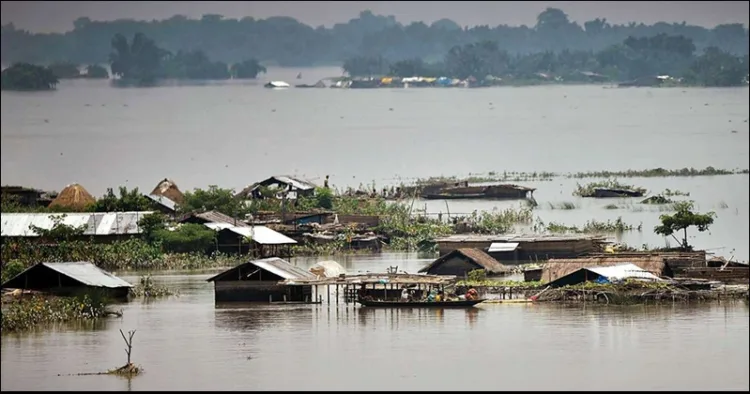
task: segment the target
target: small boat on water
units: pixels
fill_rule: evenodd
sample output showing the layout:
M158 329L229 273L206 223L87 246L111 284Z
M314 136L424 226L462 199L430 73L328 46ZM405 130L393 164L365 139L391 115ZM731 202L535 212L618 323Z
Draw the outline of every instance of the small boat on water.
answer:
M287 83L282 81L272 81L267 83L263 86L266 88L278 89L289 88L290 84Z
M398 307L421 308L440 308L463 307L472 307L480 303L485 301L484 299L468 300L444 301L388 301L370 300L358 299L357 302L366 307Z

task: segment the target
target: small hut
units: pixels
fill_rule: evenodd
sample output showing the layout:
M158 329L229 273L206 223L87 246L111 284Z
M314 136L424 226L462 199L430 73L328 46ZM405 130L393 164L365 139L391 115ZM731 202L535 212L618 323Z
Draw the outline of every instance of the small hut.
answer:
M83 210L88 206L96 202L96 200L82 185L75 183L65 187L49 205L51 207L62 207L71 208L77 210Z
M421 273L426 273L430 275L446 275L465 276L471 271L480 269L484 269L489 275L501 275L509 273L510 269L502 264L480 249L468 248L462 248L450 252L440 257L432 263L419 271Z
M3 289L11 289L32 290L62 296L71 296L95 289L105 292L107 296L118 299L126 298L132 285L108 272L101 269L89 262L73 262L55 263L43 262L32 266L1 285Z
M178 204L183 204L184 200L184 195L173 181L167 178L165 178L158 183L151 193L151 195L157 196L161 196L165 197L174 202Z
M613 283L628 280L635 280L651 282L656 282L663 281L659 277L631 263L623 263L614 265L585 267L576 270L549 283L549 287L559 287L579 284L591 281L598 283Z

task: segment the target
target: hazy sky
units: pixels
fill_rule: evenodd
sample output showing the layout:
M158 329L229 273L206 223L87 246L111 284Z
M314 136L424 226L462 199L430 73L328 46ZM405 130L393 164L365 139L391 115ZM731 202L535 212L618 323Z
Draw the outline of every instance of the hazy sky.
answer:
M277 1L273 2L255 1L238 2L220 1L158 1L146 2L110 1L2 1L0 16L3 25L11 21L18 27L37 32L67 31L72 29L72 21L81 16L87 16L93 20L111 20L121 18L146 19L163 19L179 14L195 18L207 13L214 13L233 18L245 17L266 18L272 16L290 16L314 26L345 22L354 17L362 10L369 9L377 14L393 15L402 23L420 20L428 23L446 17L454 20L462 25L488 24L533 25L537 14L548 6L563 9L571 19L580 23L598 17L605 17L613 23L641 22L649 24L660 21L673 22L683 22L710 27L724 23L742 23L748 25L750 9L748 1L623 2L603 1L502 2L498 1L487 2L473 1L454 2L450 1L416 2L402 1L345 1L341 2L315 1Z

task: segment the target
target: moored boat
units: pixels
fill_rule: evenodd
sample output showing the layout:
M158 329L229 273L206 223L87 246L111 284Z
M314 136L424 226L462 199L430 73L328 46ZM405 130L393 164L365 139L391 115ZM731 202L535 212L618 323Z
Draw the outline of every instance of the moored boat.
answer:
M469 300L443 301L390 301L368 300L359 299L356 301L363 306L372 307L399 307L422 308L439 308L462 307L472 307L486 300L483 299Z

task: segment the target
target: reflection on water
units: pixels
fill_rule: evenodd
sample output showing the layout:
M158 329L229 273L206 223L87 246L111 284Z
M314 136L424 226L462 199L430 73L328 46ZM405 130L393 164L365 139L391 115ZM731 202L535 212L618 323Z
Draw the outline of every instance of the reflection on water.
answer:
M16 335L2 335L2 389L81 390L335 390L355 389L388 390L497 390L549 390L748 389L748 307L746 303L614 307L585 305L489 304L468 309L372 308L350 306L234 304L214 305L212 284L204 282L207 275L160 275L157 280L179 288L181 296L145 303L137 302L121 305L125 316L87 324L59 326L52 330ZM57 376L67 374L102 371L122 365L126 362L119 330L136 330L132 360L145 368L146 373L131 380L110 376ZM451 360L445 368L435 369L438 360Z

